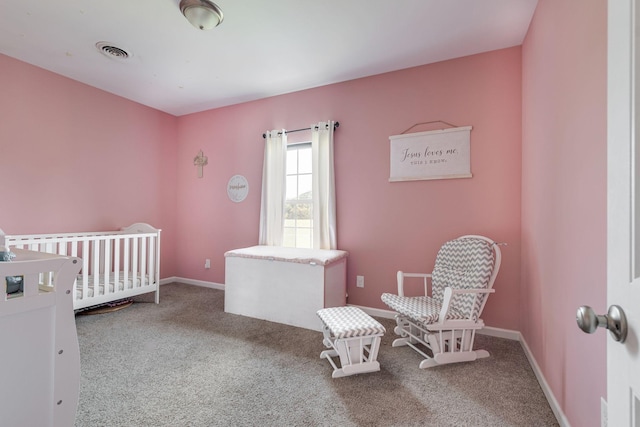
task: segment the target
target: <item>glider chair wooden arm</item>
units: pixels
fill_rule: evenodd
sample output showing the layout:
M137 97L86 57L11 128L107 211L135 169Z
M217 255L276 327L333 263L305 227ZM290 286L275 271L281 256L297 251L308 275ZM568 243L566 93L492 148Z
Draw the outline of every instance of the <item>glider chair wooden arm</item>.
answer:
M405 278L423 278L424 294L426 296L428 296L428 287L430 280L432 276L431 274L421 273L406 273L398 270L397 274L398 296L404 296L404 288Z
M392 347L409 346L425 358L420 364L420 368L426 368L438 365L472 360L490 356L486 350L472 350L476 331L483 328L484 324L480 317L489 293L494 293L493 284L500 268L501 256L499 245L490 239L482 236L469 235L457 238L444 244L438 253L434 269L431 274L397 272L398 294L384 293L381 298L383 302L396 312L396 326L393 331L400 337L393 342ZM424 296L405 296L405 278L422 278L425 290ZM427 293L429 281L431 282L431 294Z

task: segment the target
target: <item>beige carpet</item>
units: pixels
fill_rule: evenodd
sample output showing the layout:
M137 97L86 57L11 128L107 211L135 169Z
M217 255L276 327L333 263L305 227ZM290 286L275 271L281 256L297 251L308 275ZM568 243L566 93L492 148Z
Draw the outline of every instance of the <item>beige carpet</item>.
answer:
M378 319L387 329L379 354L381 372L331 379L332 367L318 356L323 349L321 333L260 320L223 313L224 291L179 284L162 285L159 305L153 304L153 295L137 296L133 305L120 311L98 315L76 317L81 353L81 391L76 426L445 426L553 426L558 425L518 341L478 336L477 347L487 349L492 357L473 362L419 370L420 357L409 348L391 348L393 322L388 319Z

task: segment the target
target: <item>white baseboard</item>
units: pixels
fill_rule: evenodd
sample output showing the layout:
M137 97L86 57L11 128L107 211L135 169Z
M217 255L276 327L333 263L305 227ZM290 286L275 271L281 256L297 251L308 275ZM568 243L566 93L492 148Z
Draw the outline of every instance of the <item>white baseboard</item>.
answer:
M501 338L503 338L517 341L521 341L521 335L519 331L505 329L487 326L478 331L479 334Z
M519 341L539 383L556 418L561 427L570 427L570 423L563 412L550 387L545 378L530 349L522 335L518 332L520 336Z
M177 281L177 279L174 275L173 277L169 277L161 279L160 281L160 285L163 285L175 282Z
M517 331L486 326L477 333L489 336L519 341L534 373L557 420L561 427L570 427L569 422L562 410L533 355L530 349L521 333ZM160 280L161 285L175 282L215 289L224 290L225 286L217 283L178 277L171 277ZM366 313L374 317L393 319L395 315L395 312L388 310L348 304L350 306L358 307Z
M185 278L173 276L167 278L161 279L160 284L162 285L170 283L180 283L197 286L215 289L221 290L225 290L225 285L213 282Z

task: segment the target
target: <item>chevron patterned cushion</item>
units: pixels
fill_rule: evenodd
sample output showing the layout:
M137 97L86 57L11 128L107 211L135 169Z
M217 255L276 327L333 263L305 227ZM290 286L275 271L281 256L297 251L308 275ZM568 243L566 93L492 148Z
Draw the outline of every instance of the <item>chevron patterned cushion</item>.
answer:
M494 264L494 255L492 244L482 239L469 237L455 239L444 244L438 253L432 275L433 290L432 295L433 299L441 304L443 299L444 290L447 286L456 289L480 289L487 288ZM486 295L480 295L476 298L472 293L467 295L459 295L453 298L451 307L466 317L477 319L483 301Z
M346 338L375 335L376 334L384 334L386 331L382 325L359 308L346 306L348 307L337 307L325 308L317 311L317 314L325 325L329 328L335 338Z
M399 314L406 316L416 322L431 324L437 322L442 305L431 298L426 296L408 297L385 293L381 297L382 301ZM447 315L447 319L465 319L464 315L452 308Z

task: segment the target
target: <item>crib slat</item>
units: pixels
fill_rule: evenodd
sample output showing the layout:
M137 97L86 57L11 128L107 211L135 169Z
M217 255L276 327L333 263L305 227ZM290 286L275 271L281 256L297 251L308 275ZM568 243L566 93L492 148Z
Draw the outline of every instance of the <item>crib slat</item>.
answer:
M69 241L66 238L58 243L58 252L56 252L60 255L66 256L68 248Z
M112 292L110 286L111 256L111 238L106 238L103 242L102 256L100 257L103 264L103 271L104 277L103 281L105 289L105 294ZM114 286L113 292L117 292L119 290Z
M98 240L91 240L91 250L92 268L90 273L93 278L93 289L94 295L100 295L99 276L100 276L99 259L99 255Z
M124 256L124 276L123 280L126 288L128 283L130 271L130 238L125 238L124 243L125 247Z
M113 270L114 274L114 278L113 278L115 286L118 286L120 279L120 247L122 239L116 238L114 241L114 258L113 256L114 262L114 268ZM127 287L123 286L123 290Z
M159 305L159 301L160 293L159 294L160 287L160 265L161 259L160 261L161 247L161 231L158 231L156 237L156 251L154 255L155 261L156 292L155 293L155 303Z
M141 242L141 246L140 265L140 286L146 286L145 280L146 268L146 264L147 256L146 258L147 244L147 240L149 240L145 237L140 238Z
M139 252L139 245L138 238L133 238L132 259L132 287L136 287L135 281L138 276L138 266L139 258L138 260Z
M151 285L155 282L156 278L155 277L155 237L149 237L149 258L148 256L149 264L149 270L148 272L149 280L148 284Z
M82 272L83 270L82 279L82 299L88 299L89 297L88 288L89 290L88 283L88 277L90 273L89 262L89 246L88 241L83 239L79 242L80 244L81 251L83 263Z

